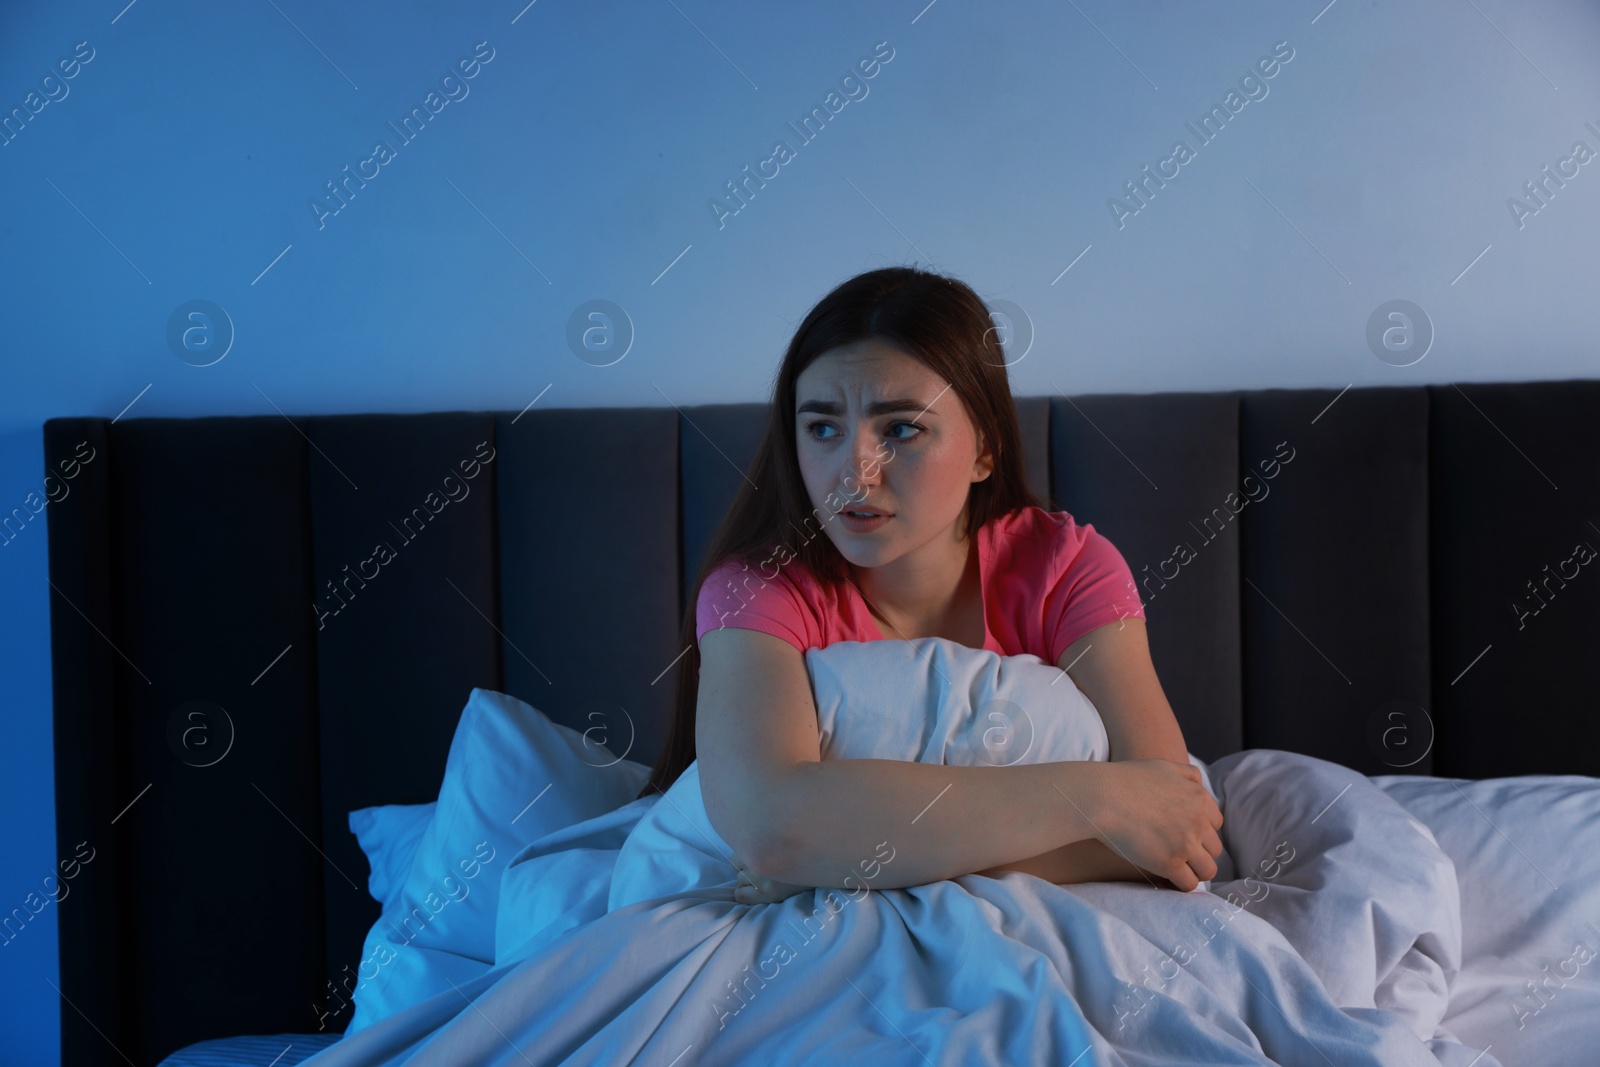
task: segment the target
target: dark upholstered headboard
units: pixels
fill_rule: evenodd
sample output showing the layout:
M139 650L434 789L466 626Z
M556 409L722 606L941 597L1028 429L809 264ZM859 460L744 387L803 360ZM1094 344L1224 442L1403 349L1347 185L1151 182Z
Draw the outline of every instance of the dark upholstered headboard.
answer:
M683 409L565 409L437 414L49 420L44 427L47 469L69 492L49 508L58 844L63 857L94 848L59 913L65 1062L121 1064L111 1042L143 1065L193 1040L251 1032L315 1031L330 981L355 962L378 907L365 893L366 863L346 825L351 808L434 799L454 727L472 686L508 692L579 730L604 721L612 750L649 765L664 741L684 586L758 443L761 403ZM1600 566L1582 566L1580 542L1600 547L1600 381L1019 399L1030 479L1041 495L1112 539L1141 583L1155 664L1193 753L1209 760L1251 746L1297 750L1371 772L1481 777L1543 772L1600 775Z

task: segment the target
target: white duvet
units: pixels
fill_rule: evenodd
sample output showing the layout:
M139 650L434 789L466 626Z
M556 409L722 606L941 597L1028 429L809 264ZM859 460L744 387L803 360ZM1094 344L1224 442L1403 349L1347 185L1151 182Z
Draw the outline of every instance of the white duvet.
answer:
M729 849L705 816L696 763L667 791L539 839L506 869L495 928L496 966L483 976L376 1023L305 1062L312 1067L444 1064L1107 1064L1504 1065L1596 1062L1600 1025L1600 960L1580 959L1600 946L1600 864L1592 855L1600 812L1600 779L1544 776L1471 782L1404 776L1370 778L1326 761L1275 750L1248 750L1200 767L1225 816L1218 878L1192 893L1126 882L1057 886L1029 875L971 876L902 889L872 889L872 876L893 862L892 841L864 861L852 889L812 889L775 904L736 905ZM1106 758L1106 734L1097 713L1064 673L1032 656L1006 657L934 639L842 643L807 653L826 759L871 757L967 765Z

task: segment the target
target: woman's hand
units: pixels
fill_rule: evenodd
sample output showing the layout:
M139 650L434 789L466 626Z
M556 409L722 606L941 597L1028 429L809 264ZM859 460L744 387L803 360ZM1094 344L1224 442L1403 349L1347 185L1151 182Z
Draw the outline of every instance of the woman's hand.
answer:
M737 853L731 853L731 860L738 874L738 883L735 890L735 903L748 905L777 902L814 887L801 886L766 878L754 873Z
M1162 759L1145 759L1114 762L1106 766L1117 769L1110 778L1095 821L1102 841L1126 860L1170 882L1177 889L1187 892L1217 875L1215 859L1223 850L1218 832L1224 819L1215 801L1204 788L1200 771L1191 764Z

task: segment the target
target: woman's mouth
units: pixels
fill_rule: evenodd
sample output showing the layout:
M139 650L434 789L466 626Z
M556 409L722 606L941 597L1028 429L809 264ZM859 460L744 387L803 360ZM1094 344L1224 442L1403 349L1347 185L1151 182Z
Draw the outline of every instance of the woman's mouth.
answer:
M857 533L864 533L876 530L892 518L892 514L884 513L863 509L843 509L837 514L847 529Z

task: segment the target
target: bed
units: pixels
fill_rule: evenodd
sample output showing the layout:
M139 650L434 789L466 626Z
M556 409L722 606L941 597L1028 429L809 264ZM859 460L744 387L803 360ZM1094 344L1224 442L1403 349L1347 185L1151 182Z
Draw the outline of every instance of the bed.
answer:
M702 407L155 419L56 418L44 424L46 467L73 490L52 505L49 527L58 845L62 857L89 855L59 916L64 1063L320 1063L356 1009L339 991L382 912L350 813L440 801L465 712L482 693L536 709L539 730L600 745L618 761L647 767L664 744L671 664L686 585L759 440L761 404ZM1402 387L1018 398L1031 486L1115 542L1143 587L1154 661L1193 755L1237 782L1354 772L1351 794L1410 813L1459 877L1459 972L1449 975L1438 1062L1579 1063L1599 1035L1595 973L1578 946L1600 947L1594 849L1600 752L1595 698L1600 586L1585 564L1600 541L1600 380ZM1061 923L1114 913L1139 886L1060 887L1014 875L934 886L940 905L1033 908ZM1097 1011L1149 1026L1170 1001L1106 986L1075 1022L1069 996L1038 1034L1063 1052ZM576 928L509 968L528 992L598 975ZM1015 1032L1016 1019L968 1012L903 1044L915 1061L958 1062L956 1039ZM582 845L583 819L547 861L594 859L638 826L623 815ZM1185 1062L1180 1054L1100 1042L1079 1062ZM495 994L480 973L448 1014L471 1022ZM523 1062L509 1042L483 1052L482 1062ZM909 900L875 891L878 909Z

